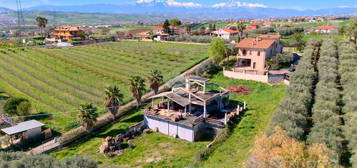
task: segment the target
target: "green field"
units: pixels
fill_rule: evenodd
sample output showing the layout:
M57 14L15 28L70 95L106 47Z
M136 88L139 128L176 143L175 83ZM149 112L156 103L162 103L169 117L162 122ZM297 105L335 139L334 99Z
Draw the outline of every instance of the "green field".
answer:
M249 152L254 142L255 137L266 129L272 115L280 101L284 98L285 86L270 86L257 82L227 79L220 73L211 77L212 81L225 87L229 85L245 85L252 88L252 93L244 96L232 95L230 99L240 101L247 101L249 110L245 114L241 122L237 125L229 139L218 147L207 161L200 163L195 162L194 156L199 150L207 145L210 141L195 142L193 143L178 139L175 139L159 133L144 134L138 137L133 140L134 149L126 149L123 155L113 158L106 158L104 155L97 152L100 145L105 137L117 135L125 129L143 119L142 110L132 111L125 119L114 124L109 128L103 132L94 136L94 137L77 142L59 151L50 154L60 159L78 154L88 156L102 164L108 164L121 165L125 167L218 167L241 167L241 165L249 156Z
M142 42L124 42L118 42L100 43L92 45L68 48L56 49L34 48L0 50L0 88L6 92L11 96L28 98L32 102L34 114L43 113L50 113L55 115L49 118L40 119L49 126L57 131L63 132L77 126L75 119L77 113L76 109L80 103L94 103L102 109L103 105L103 92L105 87L113 84L118 85L125 96L123 103L129 102L131 98L128 88L128 82L131 76L136 75L147 77L148 73L153 69L157 69L161 70L166 81L199 62L207 57L207 46L166 43ZM99 111L104 114L104 109Z

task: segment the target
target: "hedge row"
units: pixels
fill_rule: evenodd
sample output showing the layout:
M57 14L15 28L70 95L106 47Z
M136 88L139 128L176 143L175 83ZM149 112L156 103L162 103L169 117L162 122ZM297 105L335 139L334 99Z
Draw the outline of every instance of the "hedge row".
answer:
M290 81L290 85L287 90L286 98L280 103L278 110L274 115L272 121L272 126L273 128L278 125L282 127L286 132L289 137L295 138L301 140L305 140L305 135L306 129L308 125L308 118L311 114L310 115L310 111L313 101L313 96L314 86L317 76L314 65L318 58L320 42L315 40L310 40L305 48L304 55L297 66L295 72L292 76Z
M330 157L337 162L338 158L341 148L341 144L338 139L341 135L341 131L339 127L341 123L339 116L341 111L339 106L340 98L340 92L337 88L338 72L338 56L337 47L336 43L331 40L327 39L322 44L321 48L320 57L317 65L318 71L319 80L316 86L315 93L315 102L313 106L312 111L313 126L308 137L308 141L310 144L317 143L323 143L333 152L333 156Z
M339 72L341 75L341 83L343 87L343 99L344 105L341 111L345 114L344 117L345 122L344 133L346 139L349 143L349 148L352 155L351 159L352 167L357 167L357 52L356 47L353 43L347 42L340 42L339 45L339 51L340 65Z
M0 167L3 168L97 168L98 166L96 162L94 161L81 156L76 156L69 158L68 158L61 160L57 160L53 157L48 155L27 155L26 153L16 152L10 153L12 152L6 153L8 152L0 152Z

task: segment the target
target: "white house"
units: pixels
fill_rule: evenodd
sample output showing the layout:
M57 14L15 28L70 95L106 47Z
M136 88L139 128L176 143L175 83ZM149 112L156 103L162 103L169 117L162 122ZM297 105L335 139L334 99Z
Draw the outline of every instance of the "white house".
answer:
M336 28L333 26L326 25L324 26L318 26L315 28L315 32L320 33L331 33L336 32Z
M236 36L240 33L239 32L238 30L234 30L227 28L223 28L219 29L215 31L214 30L211 34L212 36L216 36L226 40L229 40L231 37Z

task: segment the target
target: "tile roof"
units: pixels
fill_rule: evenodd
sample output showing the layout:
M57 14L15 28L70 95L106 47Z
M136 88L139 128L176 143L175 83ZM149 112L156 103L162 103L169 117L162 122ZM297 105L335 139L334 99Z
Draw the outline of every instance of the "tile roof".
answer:
M236 34L234 33L239 33L239 31L238 30L234 30L227 28L222 28L221 30L225 31L229 33Z
M281 35L279 34L266 34L258 36L264 40L266 39L271 40L277 40L281 38Z
M334 28L334 26L325 25L323 26L318 26L314 29L319 30L329 30Z
M78 31L83 30L78 26L59 26L61 27L56 27L55 30L68 31Z
M163 30L163 26L156 26L152 29L155 30Z
M267 49L276 42L275 41L275 40L266 39L252 38L246 38L242 40L237 44L236 43L236 47L241 48L248 48L263 49Z
M155 30L162 30L165 28L162 26L156 26L151 29ZM175 26L169 26L170 29L179 29Z

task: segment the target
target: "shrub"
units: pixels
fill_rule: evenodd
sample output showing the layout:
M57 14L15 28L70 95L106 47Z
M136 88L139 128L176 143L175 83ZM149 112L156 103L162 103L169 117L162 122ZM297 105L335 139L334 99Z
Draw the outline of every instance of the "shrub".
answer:
M277 69L288 67L290 66L293 60L293 54L289 52L284 52L282 53L276 54L275 56L271 57L268 61L268 63L270 67L270 69L276 70Z
M264 134L257 139L254 146L253 151L253 155L246 164L246 168L254 168L258 167L262 168L273 167L284 167L288 168L293 167L320 168L318 167L331 167L338 166L330 160L328 156L330 151L325 145L321 144L316 144L309 146L292 138L287 137L284 130L276 126L275 130L275 134L268 136Z
M12 98L8 99L4 105L4 112L9 115L11 116L18 115L22 115L17 112L20 112L21 114L22 110L21 112L22 107L20 107L19 111L18 111L18 107L21 103L26 102L30 103L29 102L27 99L23 98ZM21 105L21 106L25 106L25 104Z
M215 38L211 43L209 49L209 56L213 61L215 64L219 64L224 58L226 53L226 47L223 40L219 38Z
M10 153L0 152L0 167L9 168L96 168L98 167L96 162L92 160L85 158L81 156L75 156L71 158L64 159L59 161L52 157L48 155L28 155L24 153L18 152L14 153Z

